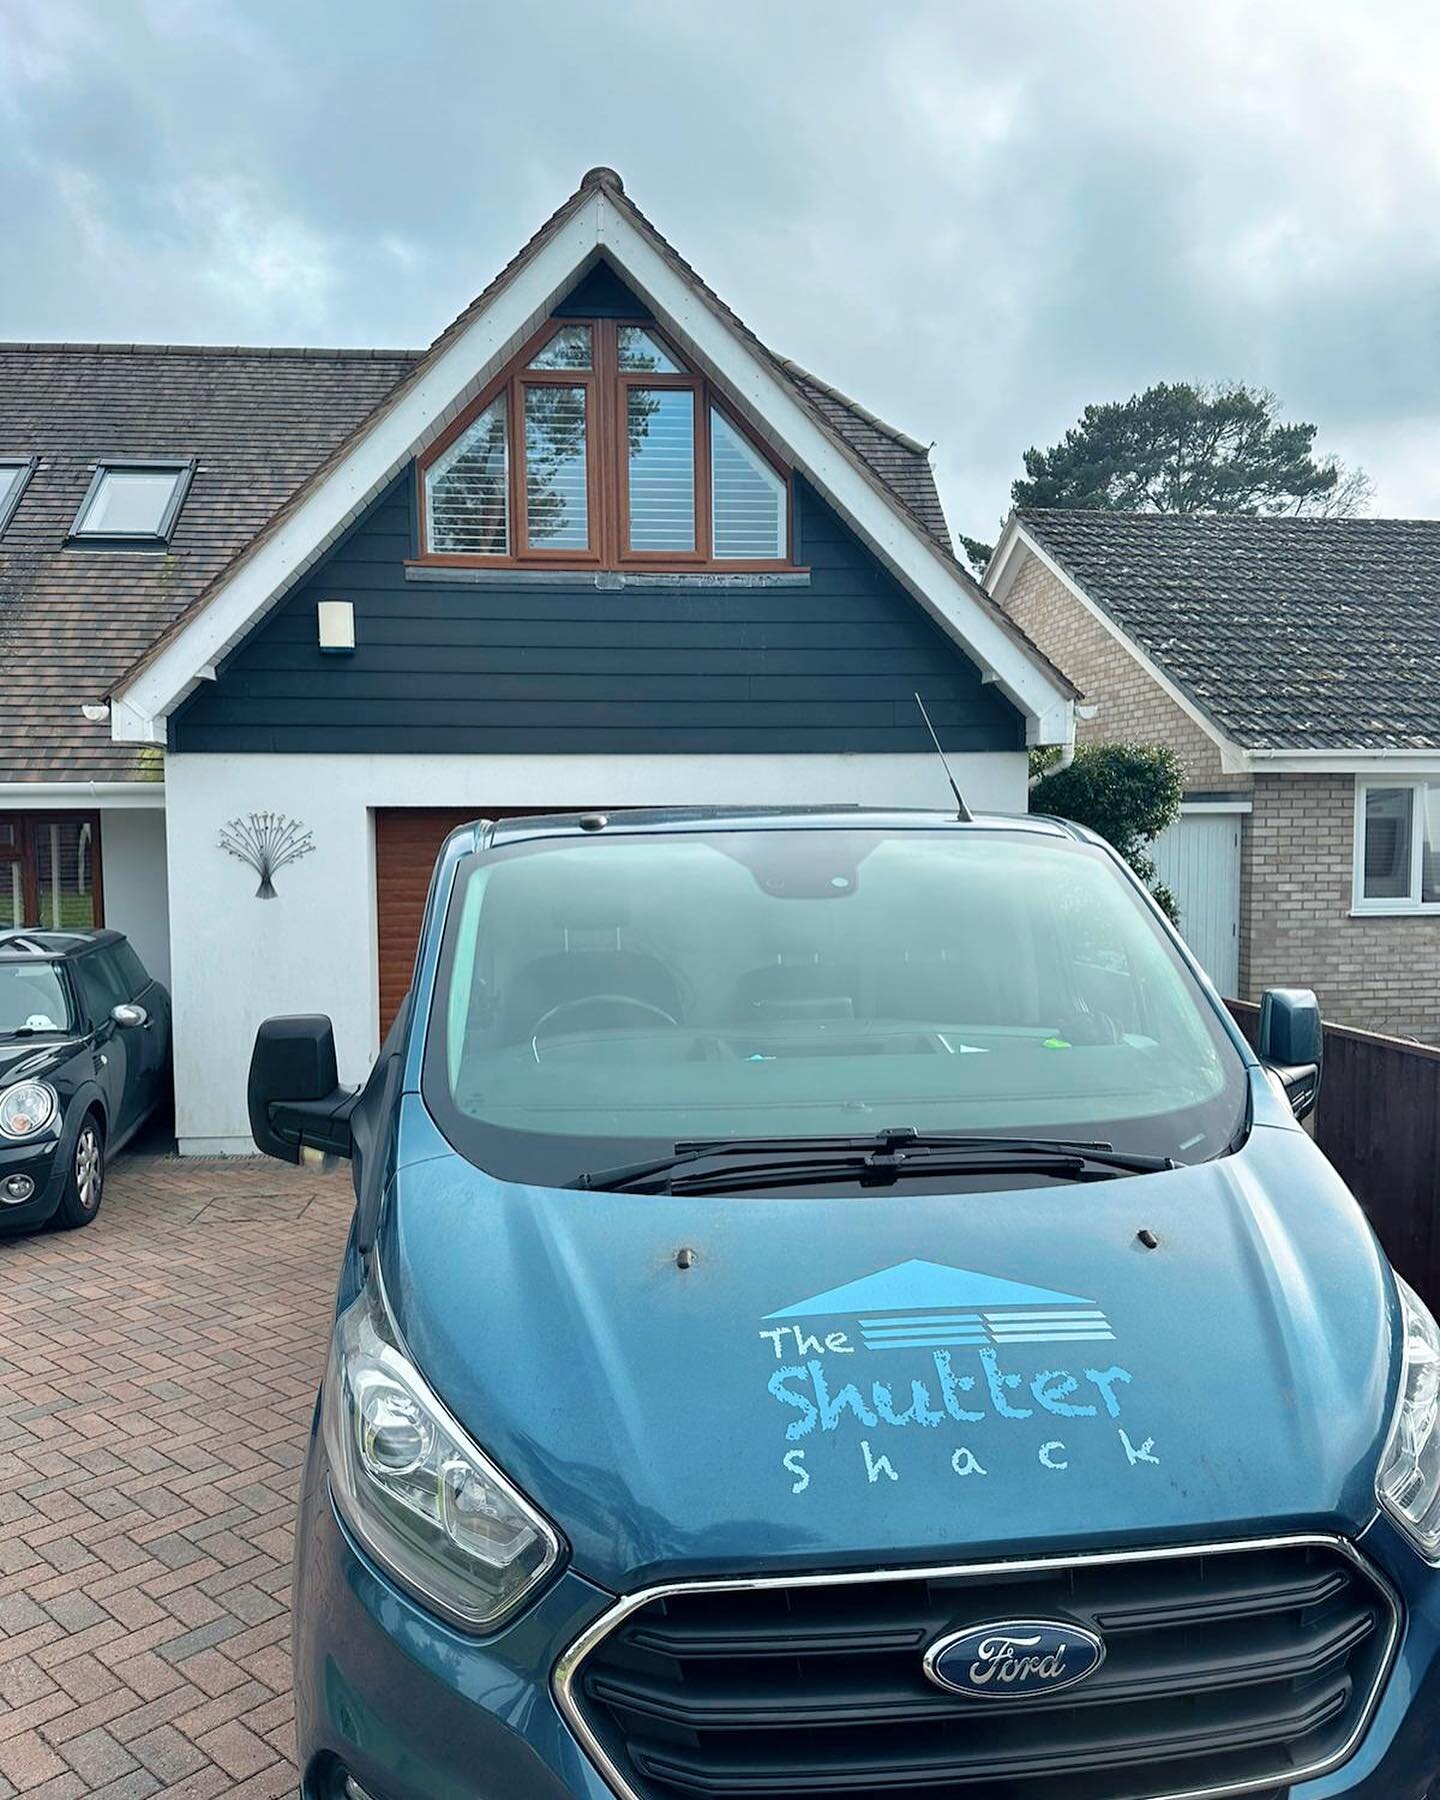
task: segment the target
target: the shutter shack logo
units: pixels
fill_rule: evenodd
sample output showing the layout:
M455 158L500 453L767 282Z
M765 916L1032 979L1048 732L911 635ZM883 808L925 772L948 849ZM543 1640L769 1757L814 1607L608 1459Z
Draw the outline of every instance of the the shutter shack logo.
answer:
M795 1494L805 1493L819 1472L808 1465L804 1440L840 1434L855 1441L869 1483L900 1481L905 1466L896 1432L943 1435L955 1477L982 1479L1019 1452L1053 1475L1066 1472L1103 1426L1110 1434L1111 1452L1132 1469L1160 1464L1154 1442L1119 1423L1133 1375L1105 1349L1116 1337L1105 1311L1091 1299L922 1260L911 1260L769 1313L758 1335L774 1354L767 1391L786 1411L784 1464Z

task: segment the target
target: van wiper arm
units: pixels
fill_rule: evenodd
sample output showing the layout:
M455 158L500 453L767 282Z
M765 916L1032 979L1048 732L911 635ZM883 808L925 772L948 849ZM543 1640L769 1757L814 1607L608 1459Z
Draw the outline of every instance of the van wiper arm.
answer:
M1150 1173L1176 1167L1171 1159L1115 1150L1106 1142L971 1134L922 1134L907 1126L870 1134L782 1138L689 1140L677 1142L671 1155L584 1173L567 1186L604 1191L664 1192L673 1189L676 1171L709 1158L741 1155L762 1158L740 1169L714 1170L712 1178L789 1170L796 1174L820 1161L829 1174L844 1166L863 1172L871 1183L883 1183L932 1155L947 1153L980 1159L973 1167L1023 1172L1060 1162L1054 1173L1064 1173L1079 1161L1078 1175L1103 1168L1119 1173ZM708 1181L711 1177L697 1173L694 1178L678 1177L691 1192L690 1181ZM939 1172L931 1162L926 1172Z
M833 1156L825 1158L745 1164L655 1178L632 1191L663 1192L679 1195L704 1195L853 1181L866 1188L889 1187L906 1178L1038 1174L1075 1182L1116 1179L1126 1172L1107 1161L1093 1162L1081 1153L1016 1152L998 1156L976 1153L936 1152L898 1158Z

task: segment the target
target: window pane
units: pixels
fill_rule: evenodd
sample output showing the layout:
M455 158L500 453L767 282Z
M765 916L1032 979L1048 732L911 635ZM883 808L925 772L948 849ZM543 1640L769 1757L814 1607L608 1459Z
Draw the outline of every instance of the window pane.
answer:
M36 822L31 828L34 856L38 917L23 922L49 929L85 928L95 926L93 827L88 821L56 819Z
M588 548L586 424L586 391L582 387L535 385L525 387L525 464L527 499L527 533L530 546L557 549L581 549Z
M590 370L592 366L591 330L587 324L562 327L532 361L528 367L538 370Z
M687 552L695 549L694 394L688 389L653 389L630 387L628 391L629 489L629 547L634 551Z
M71 1010L54 964L36 959L0 968L0 1036L25 1028L39 1032L67 1030L71 1025Z
M98 1024L108 1017L114 1006L125 1002L127 998L123 986L108 959L102 952L94 952L81 958L72 966L83 1004L92 1024Z
M508 434L506 398L502 393L427 470L425 475L428 548L434 552L457 554L507 554L509 547L508 518Z
M1423 829L1421 877L1421 901L1428 903L1440 903L1440 785L1428 784L1420 790L1422 803Z
M620 371L668 374L684 373L683 369L652 334L642 328L633 326L620 326L618 334L618 358Z
M75 528L78 533L89 535L159 535L171 500L181 476L179 471L113 470L104 471L99 485Z
M22 863L17 859L0 862L0 928L11 928L20 926L26 923L24 915L24 887Z
M5 523L12 502L28 471L29 465L10 462L0 462L0 526Z
M712 500L714 551L715 558L776 559L786 555L786 492L784 482L720 412L711 410Z
M1370 787L1365 792L1363 895L1368 899L1404 899L1411 895L1412 791L1409 787L1386 788Z

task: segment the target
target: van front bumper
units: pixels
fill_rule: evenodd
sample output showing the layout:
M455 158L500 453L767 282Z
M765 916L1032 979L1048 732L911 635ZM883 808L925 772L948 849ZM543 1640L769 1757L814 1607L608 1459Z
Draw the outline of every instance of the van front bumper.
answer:
M613 1604L613 1596L568 1570L516 1621L490 1639L476 1640L450 1629L393 1586L355 1546L334 1513L319 1451L311 1456L296 1551L295 1671L298 1743L304 1800L344 1800L347 1776L369 1800L614 1800L614 1795L569 1729L555 1702L551 1678L557 1658ZM1440 1570L1426 1567L1383 1519L1366 1532L1361 1548L1401 1592L1406 1612L1403 1635L1378 1708L1355 1754L1331 1775L1292 1786L1286 1800L1424 1800L1432 1792L1440 1800Z

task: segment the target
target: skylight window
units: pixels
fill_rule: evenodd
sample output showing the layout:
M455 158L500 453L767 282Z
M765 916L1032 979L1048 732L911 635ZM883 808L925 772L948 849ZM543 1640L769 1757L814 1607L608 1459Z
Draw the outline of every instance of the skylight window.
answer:
M99 464L72 528L73 538L165 543L170 535L193 474L193 464L173 462L110 462Z
M34 457L27 459L0 459L0 536L4 532L12 517L38 460Z

